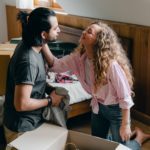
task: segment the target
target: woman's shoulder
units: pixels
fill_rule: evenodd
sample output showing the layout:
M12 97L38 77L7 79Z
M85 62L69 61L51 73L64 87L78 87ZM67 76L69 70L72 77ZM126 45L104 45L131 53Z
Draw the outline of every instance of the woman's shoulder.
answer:
M123 69L121 67L119 64L116 60L111 60L109 64L108 71L108 73L112 74L112 72L117 72Z
M110 61L109 65L110 69L112 67L119 67L120 66L118 62L117 61L113 59L113 60Z

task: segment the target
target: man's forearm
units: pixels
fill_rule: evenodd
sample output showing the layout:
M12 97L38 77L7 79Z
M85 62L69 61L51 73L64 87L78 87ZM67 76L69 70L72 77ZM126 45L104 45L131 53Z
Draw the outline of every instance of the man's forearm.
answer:
M30 111L38 109L44 107L48 105L48 100L46 99L42 99L40 100L39 98L39 100L31 98L30 99L26 99L22 100L21 101L20 105L18 102L15 106L16 110L19 111Z

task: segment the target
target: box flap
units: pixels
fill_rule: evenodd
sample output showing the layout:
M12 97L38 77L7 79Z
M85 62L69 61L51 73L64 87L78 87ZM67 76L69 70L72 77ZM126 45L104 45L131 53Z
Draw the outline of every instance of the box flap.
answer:
M67 139L68 131L67 129L53 125L44 123L43 125L42 125L38 128L32 131L27 132L22 135L10 143L7 147L9 150L9 147L13 147L20 150L63 150Z
M131 149L121 144L119 144L115 150L131 150Z

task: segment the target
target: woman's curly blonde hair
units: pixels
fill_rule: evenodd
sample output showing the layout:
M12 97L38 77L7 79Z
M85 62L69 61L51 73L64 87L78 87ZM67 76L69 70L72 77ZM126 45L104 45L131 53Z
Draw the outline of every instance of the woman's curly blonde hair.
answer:
M129 83L129 84L132 90L133 86L133 81L132 68L130 64L128 57L127 59L126 51L125 51L120 43L118 38L115 32L106 24L99 21L98 22L94 22L91 24L95 24L99 26L100 27L100 31L97 34L97 36L95 44L93 48L94 54L93 63L94 67L95 83L96 90L98 86L101 85L105 84L107 82L106 79L107 71L109 66L113 60L116 60L120 66L121 66L125 73ZM79 45L78 50L80 51L81 55L85 52L84 46L83 45Z

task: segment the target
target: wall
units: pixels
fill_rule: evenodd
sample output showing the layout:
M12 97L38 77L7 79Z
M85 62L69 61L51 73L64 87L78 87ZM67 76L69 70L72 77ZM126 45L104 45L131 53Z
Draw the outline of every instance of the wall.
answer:
M6 11L5 4L9 4L10 5L15 6L16 0L0 0L0 21L1 19L0 24L0 43L5 42L8 40L7 29L7 24L6 15Z
M102 19L115 21L129 23L137 24L142 25L150 26L150 21L149 17L150 11L150 0L57 0L58 3L64 8L66 12L70 14L82 16L87 17Z
M150 0L102 0L74 0L57 0L60 5L62 5L66 12L70 14L88 17L102 19L115 21L129 23L137 24L141 25L150 26L150 21L149 17L150 11ZM16 0L0 0L0 20L4 20L0 23L1 28L0 29L0 42L5 41L7 38L7 32L6 23L5 10L4 6L3 1L7 4L10 5L15 6Z
M3 42L7 41L7 28L6 17L6 13L4 12L6 12L5 8L5 4L4 0L0 0L0 43Z
M13 6L17 5L16 4L16 0L4 0L6 4Z
M6 15L6 11L5 4L12 5L10 6L15 6L16 2L16 0L0 0L0 21L1 19L0 24L0 43L8 41L7 25Z

